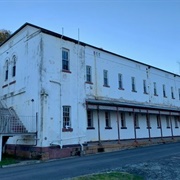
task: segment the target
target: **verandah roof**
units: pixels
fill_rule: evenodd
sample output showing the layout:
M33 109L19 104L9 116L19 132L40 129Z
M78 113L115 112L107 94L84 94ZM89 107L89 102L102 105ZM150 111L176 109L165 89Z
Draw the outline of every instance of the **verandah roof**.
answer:
M103 100L87 99L86 101L86 105L87 109L95 109L104 110L117 111L132 112L141 113L158 114L171 115L175 115L179 116L180 114L180 108L175 106L154 105L150 104L131 102L127 102L108 100Z

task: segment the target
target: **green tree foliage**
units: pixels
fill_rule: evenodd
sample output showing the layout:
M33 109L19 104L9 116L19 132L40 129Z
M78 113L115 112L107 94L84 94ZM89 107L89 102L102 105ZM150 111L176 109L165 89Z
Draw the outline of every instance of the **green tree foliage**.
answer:
M9 30L2 29L1 31L0 29L0 44L4 42L6 39L10 37L11 33Z

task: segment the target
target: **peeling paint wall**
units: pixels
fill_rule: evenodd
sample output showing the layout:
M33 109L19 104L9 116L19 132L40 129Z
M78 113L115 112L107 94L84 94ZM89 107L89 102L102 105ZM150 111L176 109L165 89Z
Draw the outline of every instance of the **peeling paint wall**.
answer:
M85 64L84 47L61 39L44 34L43 37L44 46L43 55L43 60L44 72L42 83L42 87L47 95L47 107L46 116L43 121L44 125L43 134L45 140L43 145L48 146L52 143L56 142L62 143L62 145L75 144L83 143L87 139L85 138L86 126L86 108L84 104L85 100L85 96L84 79L85 70L84 66ZM62 106L71 106L71 125L74 131L70 132L62 132L63 126L63 113ZM62 72L62 48L68 49L70 53L70 72Z
M86 56L86 64L92 67L92 84L86 84L86 92L87 96L91 98L115 100L136 102L139 103L148 103L160 105L177 106L179 107L179 94L178 90L180 87L180 77L170 73L165 72L143 64L134 62L121 57L120 57L86 46L85 52ZM103 70L108 70L109 87L103 87ZM123 85L123 89L118 89L118 73L122 73ZM137 92L132 92L132 88L131 77L135 77L135 84ZM143 91L143 80L146 80L147 86L147 95ZM156 82L158 96L154 96L154 92L153 85L154 82ZM162 87L164 83L166 86L166 90L167 98L163 98L163 89ZM175 98L172 100L171 93L171 86L174 87L174 94Z
M89 141L98 141L98 130L97 111L94 109L93 117L95 129L87 129L86 99L109 100L109 101L130 102L141 104L147 104L171 107L179 107L179 99L180 77L157 69L144 64L129 60L123 57L117 56L99 49L88 46L77 42L65 40L62 38L47 34L42 32L37 28L26 26L8 41L0 48L0 86L1 90L0 92L1 100L9 107L13 107L19 116L36 116L38 120L37 147L47 147L54 143L61 145L80 144ZM111 111L111 125L112 129L105 129L105 122L104 111L100 111L99 114L101 140L111 140L118 139L117 116L115 111ZM134 138L134 134L133 117L132 113L125 112L125 115L128 120L126 122L127 129L120 129L120 137L123 139L129 139ZM144 114L139 116L139 123L142 128L136 130L137 138L147 138L149 136ZM70 116L71 120L71 131L63 129L63 106L71 106ZM69 49L70 65L69 72L62 71L62 48ZM156 116L151 116L151 122L152 124L151 137L160 137L160 130L156 131ZM92 74L92 83L86 83L86 66L91 66ZM16 70L16 76L12 78L12 57L15 53L17 57ZM171 130L166 128L165 116L164 115L162 125L164 129L163 136L171 136ZM105 87L103 83L103 70L108 70L108 87ZM9 75L8 80L5 80L5 63L7 59L9 63ZM122 73L123 88L119 90L118 83L118 74ZM132 85L131 78L135 78L136 93L132 91ZM143 86L143 80L146 80L147 86L147 93L144 93ZM167 98L163 97L163 92L162 87L165 83ZM16 144L18 138L11 138L8 142ZM174 135L179 135L179 129L173 129ZM171 97L171 87L173 87L175 99ZM156 83L157 95L154 95L154 82ZM21 143L27 144L27 140L23 140L19 137ZM28 123L24 125L28 128Z
M179 108L180 96L179 97L180 81L180 77L171 73L166 72L150 66L144 64L129 60L125 58L121 57L88 46L86 46L85 49L86 62L86 66L92 66L92 83L85 83L86 93L86 97L90 99L104 100L119 102L123 102L141 104L142 106L147 104L162 107L174 107ZM111 125L112 129L105 129L105 111L100 111L99 115L100 123L100 130L101 140L113 140L118 139L117 124L117 117L116 112L111 111ZM133 117L126 113L126 117L127 129L120 129L120 138L125 139L130 139L135 137L134 132L134 123ZM141 114L143 115L139 115L139 121L140 129L136 129L136 134L137 138L149 138L149 132L147 126L145 115ZM98 119L96 109L93 112L93 117L94 125L95 129L87 129L87 137L88 141L98 141ZM157 129L157 122L156 115L150 115L151 123L150 137L160 137L161 135L160 129ZM166 119L164 115L162 117L163 136L171 136L172 134L170 128L167 128ZM108 79L109 83L107 87L103 85L103 70L108 70ZM175 128L174 117L172 117L172 121L173 135L179 136L179 128ZM118 79L118 73L122 74L122 80L123 88L119 90ZM131 79L133 76L135 79L135 86L136 90L134 93L132 90L132 83ZM144 93L143 80L146 80L146 85L147 93ZM165 85L166 97L164 97L163 92L163 85ZM154 94L154 83L156 83L156 87L157 95ZM171 87L173 87L174 99L172 96ZM180 126L179 121L177 126Z
M31 124L34 123L33 127L36 128L36 113L40 114L39 113L40 109L39 92L40 92L39 87L40 76L39 75L38 68L40 61L40 56L41 54L39 46L40 42L40 33L39 29L34 28L27 26L19 32L8 41L0 48L0 77L1 75L0 84L1 92L0 96L3 103L8 107L13 107L17 114L23 122L28 131L31 131ZM16 64L16 76L12 77L12 55L16 55L17 59ZM5 80L5 63L8 59L8 78L9 79ZM8 143L16 143L17 138L10 138Z

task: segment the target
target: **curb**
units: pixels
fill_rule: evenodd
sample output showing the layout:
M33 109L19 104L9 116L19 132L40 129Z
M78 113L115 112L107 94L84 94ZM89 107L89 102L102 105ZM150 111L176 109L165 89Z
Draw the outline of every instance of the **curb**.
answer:
M1 165L0 167L3 168L13 167L26 165L35 164L43 162L39 160L33 160L31 161L23 161L18 163L6 165Z

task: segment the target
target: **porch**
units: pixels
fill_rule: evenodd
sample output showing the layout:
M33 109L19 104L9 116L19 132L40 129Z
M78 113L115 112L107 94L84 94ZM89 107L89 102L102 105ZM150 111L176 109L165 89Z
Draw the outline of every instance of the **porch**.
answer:
M159 105L155 105L146 103L128 102L123 101L123 102L111 100L103 100L87 99L86 101L87 115L88 121L93 120L94 124L90 122L87 123L93 125L92 127L87 127L87 136L89 136L88 140L92 142L97 140L100 145L103 141L110 140L118 140L118 142L129 139L133 139L135 143L139 139L149 139L150 142L155 138L159 138L163 139L167 137L171 137L172 139L177 136L180 137L180 130L179 132L180 124L180 108L171 106ZM92 115L89 111L93 112ZM108 120L111 123L107 123ZM105 124L109 124L108 126Z

